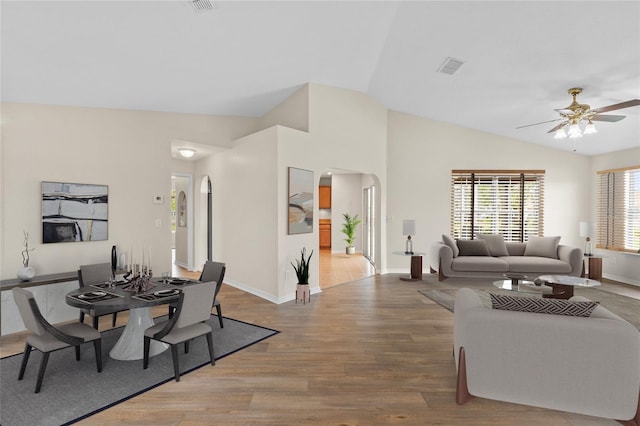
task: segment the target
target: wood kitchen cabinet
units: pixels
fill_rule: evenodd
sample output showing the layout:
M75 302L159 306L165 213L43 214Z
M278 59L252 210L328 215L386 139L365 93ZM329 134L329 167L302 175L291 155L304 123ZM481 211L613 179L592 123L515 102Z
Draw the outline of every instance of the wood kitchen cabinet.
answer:
M319 224L319 248L331 248L331 219L320 219Z
M319 208L322 209L330 209L331 207L331 186L319 186Z

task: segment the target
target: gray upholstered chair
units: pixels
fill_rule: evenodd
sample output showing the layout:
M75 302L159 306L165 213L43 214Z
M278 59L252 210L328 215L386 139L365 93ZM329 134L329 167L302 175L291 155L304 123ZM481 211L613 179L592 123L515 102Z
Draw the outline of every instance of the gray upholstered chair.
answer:
M226 270L225 263L220 262L206 261L203 268L199 281L202 282L207 282L216 281L216 287L213 305L216 309L217 314L220 326L222 328L224 327L222 314L221 313L221 306L217 297L223 282ZM169 317L171 318L176 308L176 304L169 304Z
M32 348L42 351L42 356L35 389L35 393L39 393L49 358L50 352L74 346L76 355L76 360L80 360L80 345L84 343L93 342L95 351L96 363L98 373L102 370L101 333L87 325L79 323L71 323L56 327L52 326L42 315L32 293L22 288L17 287L12 290L15 301L26 328L33 333L27 337L22 362L17 380L23 379Z
M178 347L180 343L184 343L185 353L189 352L189 341L197 337L206 335L211 363L215 366L215 360L212 337L212 328L206 322L210 317L215 293L216 283L212 282L206 282L185 287L180 294L178 304L174 315L169 319L146 329L144 335L144 347L143 368L147 369L149 361L150 340L152 339L169 344L171 348L175 378L176 382L180 380L178 353Z
M101 263L97 264L82 265L78 271L78 280L81 288L89 285L102 283L106 282L108 278L112 276L112 268L110 263ZM103 308L99 310L84 308L80 310L79 322L84 322L85 314L93 317L93 327L98 330L98 322L100 316L112 314L112 327L115 327L117 318L117 312L123 311L122 309L118 310Z

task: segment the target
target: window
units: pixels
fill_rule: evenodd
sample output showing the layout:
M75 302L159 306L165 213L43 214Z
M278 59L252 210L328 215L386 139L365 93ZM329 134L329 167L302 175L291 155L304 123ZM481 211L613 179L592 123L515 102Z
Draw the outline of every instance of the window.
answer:
M544 171L538 170L452 170L451 221L451 234L454 238L472 239L478 234L501 234L506 241L527 241L529 236L543 236L544 184Z
M628 167L630 168L598 171L599 188L598 193L598 229L596 246L600 248L619 251L640 252L640 166Z

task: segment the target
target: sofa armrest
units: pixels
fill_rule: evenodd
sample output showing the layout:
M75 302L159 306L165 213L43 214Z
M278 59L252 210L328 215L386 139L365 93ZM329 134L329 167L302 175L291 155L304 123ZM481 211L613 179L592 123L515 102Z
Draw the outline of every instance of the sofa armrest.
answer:
M441 273L440 268L441 264L444 271L451 271L451 266L453 259L453 251L450 247L445 244L441 242L434 242L431 246L429 252L429 262L431 270L436 271Z
M458 368L459 349L464 340L464 326L466 319L466 313L470 310L476 308L482 308L483 306L482 300L477 292L468 288L462 288L457 291L454 303L454 355L456 368Z
M581 276L583 271L583 250L580 248L563 245L558 245L558 255L559 259L566 262L570 264L571 268L571 273L568 275L575 276Z

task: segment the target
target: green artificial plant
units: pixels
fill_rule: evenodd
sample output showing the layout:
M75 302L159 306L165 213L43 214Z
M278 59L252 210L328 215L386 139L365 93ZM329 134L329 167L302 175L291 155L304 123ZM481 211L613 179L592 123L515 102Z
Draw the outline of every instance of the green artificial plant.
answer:
M349 247L353 246L355 239L355 234L357 226L363 222L359 219L356 213L353 217L347 213L343 214L344 221L343 226L341 232L346 235L345 241Z
M301 258L295 260L296 263L291 262L296 274L298 280L298 284L309 284L309 277L310 273L309 269L310 261L313 253L313 249L307 258L306 253L306 248L301 249Z

